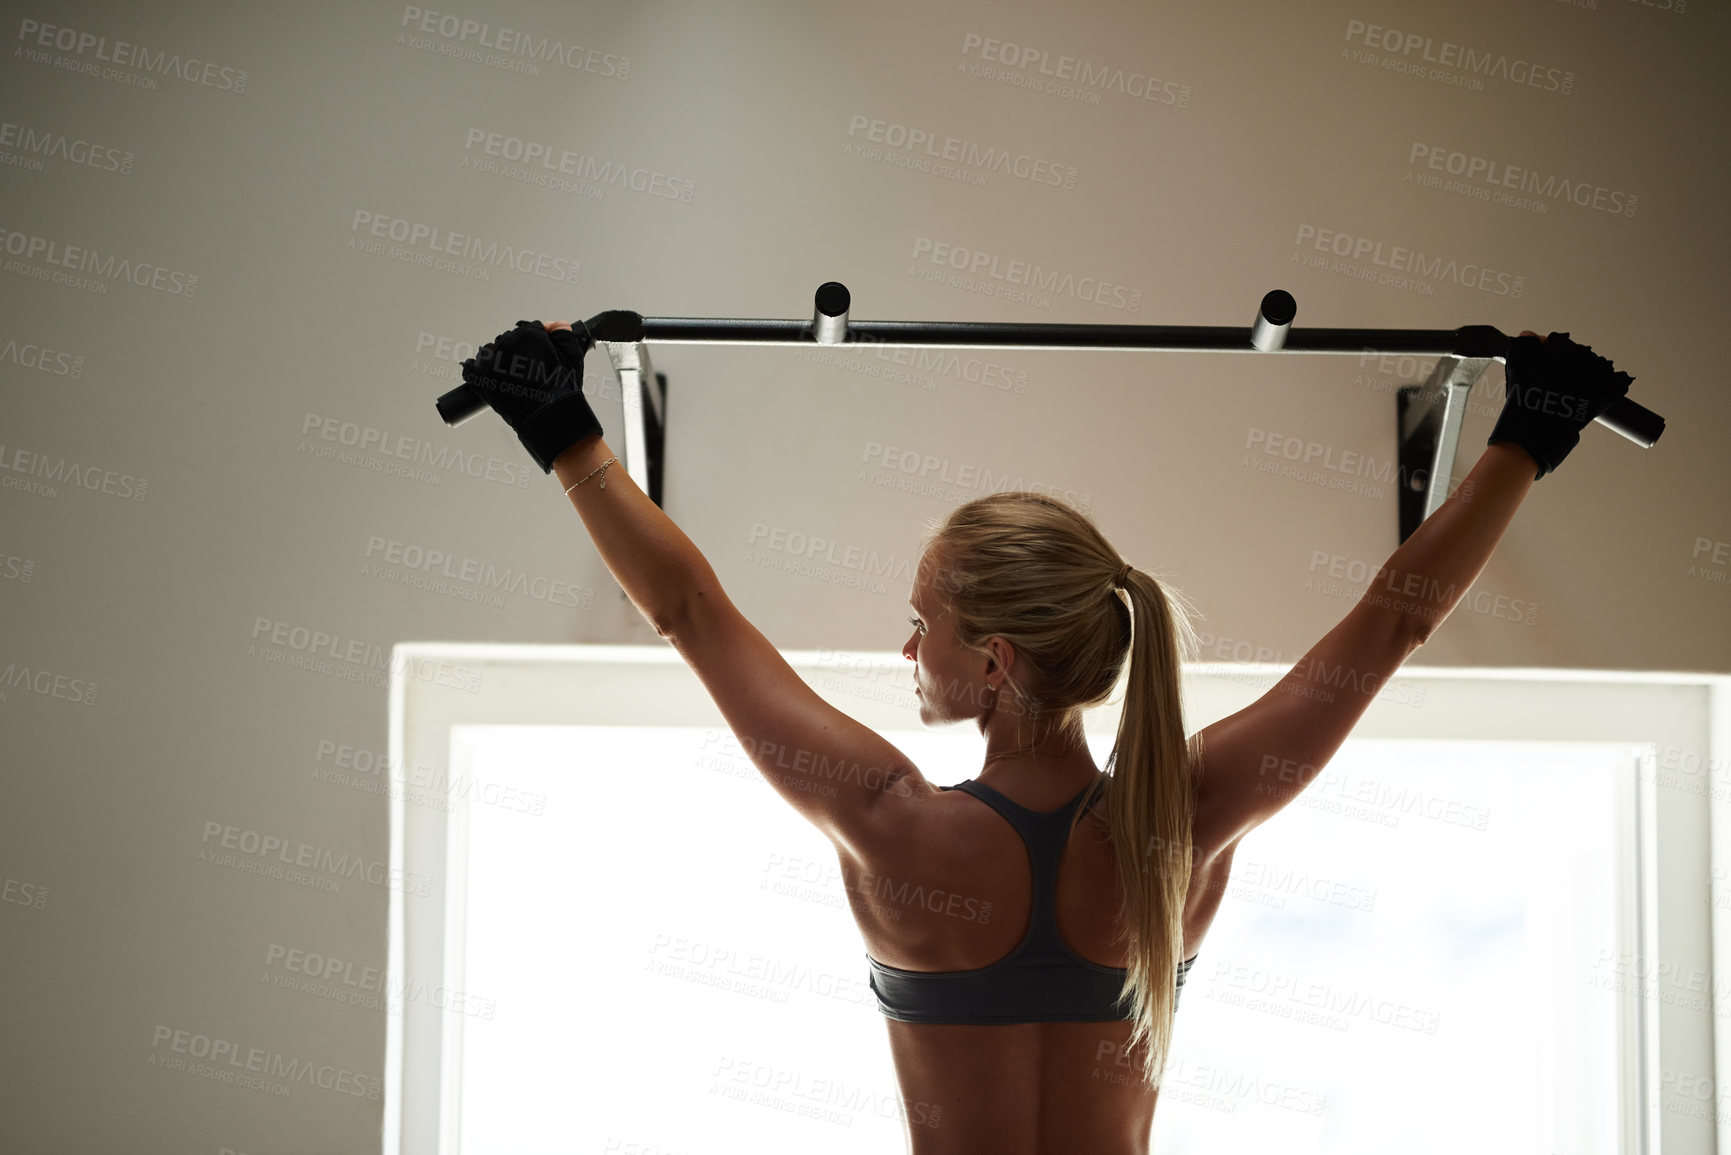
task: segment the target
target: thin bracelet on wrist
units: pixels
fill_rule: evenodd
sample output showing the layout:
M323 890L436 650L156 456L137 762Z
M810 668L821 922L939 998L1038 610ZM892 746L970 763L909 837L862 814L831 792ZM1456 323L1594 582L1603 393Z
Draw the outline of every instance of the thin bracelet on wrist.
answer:
M617 455L604 462L589 474L573 484L565 490L566 496L570 495L571 491L599 473L603 475L599 484L598 488L604 490L606 486L606 481L604 473L607 468L618 460Z

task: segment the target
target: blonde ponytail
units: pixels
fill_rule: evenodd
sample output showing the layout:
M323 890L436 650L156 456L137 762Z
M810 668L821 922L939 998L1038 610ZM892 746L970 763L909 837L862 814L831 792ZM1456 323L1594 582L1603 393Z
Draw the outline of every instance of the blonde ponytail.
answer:
M1187 608L1176 613L1167 591L1153 576L1132 570L1125 584L1133 621L1124 705L1109 765L1111 772L1106 809L1124 904L1122 915L1128 941L1127 973L1122 996L1132 1008L1134 1026L1127 1049L1143 1055L1143 1081L1157 1088L1169 1057L1177 996L1176 979L1184 948L1184 913L1191 880L1195 805L1193 742L1186 739L1181 688L1181 661L1196 645Z

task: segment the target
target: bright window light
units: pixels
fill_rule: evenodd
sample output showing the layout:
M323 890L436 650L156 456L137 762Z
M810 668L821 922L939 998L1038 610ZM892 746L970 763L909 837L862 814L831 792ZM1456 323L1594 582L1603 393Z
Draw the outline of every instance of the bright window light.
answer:
M1444 743L1351 740L1304 795L1240 844L1226 900L1191 975L1178 1021L1177 1055L1155 1121L1155 1148L1172 1155L1269 1150L1356 1155L1398 1149L1408 1153L1568 1151L1573 1155L1611 1155L1622 1148L1621 1053L1636 1044L1623 1015L1616 960L1630 952L1635 934L1634 750L1532 743Z
M1233 881L1184 992L1174 1056L1155 1121L1154 1149L1173 1154L1279 1150L1290 1153L1562 1151L1611 1155L1623 1130L1619 1056L1634 1046L1612 961L1630 950L1636 922L1632 750L1604 745L1353 740L1300 798L1238 848ZM452 768L545 801L538 817L493 804L468 808L464 873L450 884L467 886L462 987L476 1013L463 1015L460 1051L460 1150L471 1152L839 1153L902 1150L906 1128L943 1124L939 1107L902 1100L832 847L764 783L726 731L694 727L454 726ZM884 731L935 782L948 785L977 774L983 744L967 731ZM1091 735L1102 764L1111 736Z

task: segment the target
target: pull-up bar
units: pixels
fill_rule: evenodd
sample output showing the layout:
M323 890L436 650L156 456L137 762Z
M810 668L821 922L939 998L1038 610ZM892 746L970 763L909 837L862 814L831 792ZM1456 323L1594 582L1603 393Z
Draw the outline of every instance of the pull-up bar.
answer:
M1403 353L1440 358L1427 384L1402 387L1397 394L1401 540L1445 501L1468 394L1491 361L1506 361L1510 338L1492 326L1474 325L1451 330L1292 328L1297 302L1286 290L1273 290L1263 297L1252 326L1155 326L965 322L850 321L851 295L843 284L831 281L817 288L813 320L662 318L621 311L606 313L587 323L597 346L604 347L620 379L625 411L626 468L641 488L660 504L666 378L652 369L649 346L730 344L988 348L1026 349L1340 354ZM1650 448L1664 431L1663 417L1624 397L1596 420L1642 447ZM438 412L449 425L458 425L486 407L484 401L465 384L438 398Z

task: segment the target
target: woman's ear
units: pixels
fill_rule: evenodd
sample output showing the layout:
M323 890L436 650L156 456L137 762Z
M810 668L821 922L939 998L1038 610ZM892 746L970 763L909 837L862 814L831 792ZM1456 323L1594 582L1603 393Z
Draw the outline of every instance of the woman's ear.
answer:
M987 672L992 673L994 666L1000 669L1008 676L1014 673L1015 650L1013 646L1000 636L994 636L987 641L988 661Z

